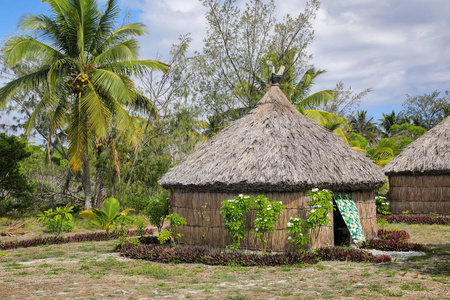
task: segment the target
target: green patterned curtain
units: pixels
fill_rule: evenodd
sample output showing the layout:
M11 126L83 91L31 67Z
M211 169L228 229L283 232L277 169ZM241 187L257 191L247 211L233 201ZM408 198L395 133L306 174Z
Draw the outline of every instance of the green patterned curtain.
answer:
M365 237L362 228L359 217L359 214L355 204L350 195L346 194L345 195L341 194L335 195L335 201L340 212L345 222L354 242L357 243L365 241Z

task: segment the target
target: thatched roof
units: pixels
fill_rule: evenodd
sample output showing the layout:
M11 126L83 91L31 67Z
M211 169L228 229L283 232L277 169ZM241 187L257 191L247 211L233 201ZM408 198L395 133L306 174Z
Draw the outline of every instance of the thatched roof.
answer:
M243 192L247 191L264 192L301 191L315 187L337 190L356 190L373 189L381 186L386 182L386 178L378 167L339 138L300 113L288 100L278 86L272 86L254 109L245 116L235 121L206 143L198 147L180 163L163 176L159 183L165 188L176 188L209 191L226 191Z
M450 116L449 116L443 120L443 121L412 143L402 151L402 153L395 158L387 165L383 169L386 175L403 174L450 174Z

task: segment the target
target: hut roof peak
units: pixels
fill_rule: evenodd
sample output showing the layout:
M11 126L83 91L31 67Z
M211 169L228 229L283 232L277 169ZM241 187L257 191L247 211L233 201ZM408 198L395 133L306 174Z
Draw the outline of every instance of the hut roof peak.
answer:
M353 149L338 137L300 113L289 101L277 85L270 87L254 109L245 116L235 121L206 143L197 148L180 163L163 176L159 183L166 188L174 188L204 190L248 192L300 191L316 187L337 190L355 190L374 189L384 184L386 179L381 170L362 154Z

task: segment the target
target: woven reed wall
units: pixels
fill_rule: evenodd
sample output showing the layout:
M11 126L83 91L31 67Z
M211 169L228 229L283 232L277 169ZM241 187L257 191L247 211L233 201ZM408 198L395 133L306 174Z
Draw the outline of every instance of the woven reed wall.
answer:
M180 243L191 245L207 245L215 247L226 247L230 242L227 232L223 228L224 224L223 217L220 213L221 202L226 199L232 199L238 194L230 193L218 193L198 192L176 189L171 192L171 211L187 219L187 225L181 227L179 232L185 235L180 239ZM288 234L285 229L289 218L295 216L306 218L308 197L305 192L290 192L288 193L265 193L265 196L272 201L280 201L286 206L274 233L269 236L267 249L273 251L290 251L294 249L287 241ZM377 228L374 197L374 192L355 192L353 196L360 214L361 221L364 233L368 236L375 236ZM314 248L326 246L332 246L334 243L333 228L321 227L318 233L311 233L312 238L311 247ZM241 248L253 250L258 249L262 249L262 247L253 235L249 233L249 238L241 242ZM248 213L247 224L247 228L253 228L252 223L256 216L256 212L253 210ZM334 216L330 214L331 220Z
M391 206L393 214L400 214L404 211L408 211L413 214L423 214L436 213L450 215L450 174L445 174L443 175L393 175L389 176L389 181L390 187L389 192L389 196L392 201Z

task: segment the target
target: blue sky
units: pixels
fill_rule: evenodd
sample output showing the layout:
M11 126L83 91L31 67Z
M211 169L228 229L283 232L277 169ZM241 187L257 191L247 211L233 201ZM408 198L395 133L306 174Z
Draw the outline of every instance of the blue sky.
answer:
M324 0L314 22L315 38L308 51L313 55L312 62L316 68L326 69L327 73L319 77L316 86L317 90L334 88L335 84L340 81L357 92L372 88L372 92L362 100L360 109L365 109L376 119L380 118L382 113L399 112L406 93L412 96L432 93L435 89L442 92L450 89L450 0ZM151 34L141 38L142 58L164 59L169 51L170 45L177 42L178 35L190 32L193 39L190 51L201 50L205 29L204 9L198 0L119 0L122 9L132 11L133 20L142 22L148 26ZM0 39L15 33L15 28L20 16L26 13L38 14L47 12L47 5L39 0L0 0L2 5L0 13ZM305 0L277 0L277 14L280 18L287 13L295 15L305 8Z

